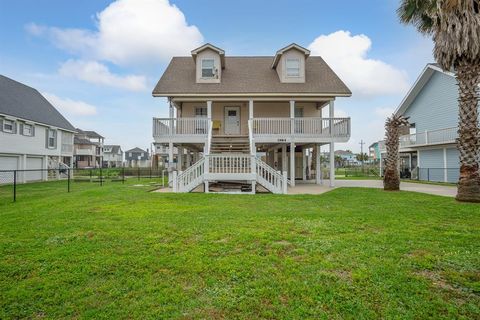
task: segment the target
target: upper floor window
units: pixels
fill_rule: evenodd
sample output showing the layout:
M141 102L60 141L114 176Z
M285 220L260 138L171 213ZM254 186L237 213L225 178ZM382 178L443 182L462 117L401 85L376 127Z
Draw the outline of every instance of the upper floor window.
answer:
M15 124L13 120L9 120L5 119L3 121L3 131L8 133L12 133L14 132L14 128Z
M22 134L26 136L33 136L33 126L30 124L23 124L23 130Z
M56 145L57 131L52 129L48 129L47 132L47 147L50 148L56 148Z
M202 71L202 78L213 78L214 76L214 59L202 59L202 65L201 63Z
M195 110L195 116L198 117L207 117L207 108L205 107L196 107Z
M300 59L294 58L289 58L287 59L286 60L286 76L289 77L300 77Z

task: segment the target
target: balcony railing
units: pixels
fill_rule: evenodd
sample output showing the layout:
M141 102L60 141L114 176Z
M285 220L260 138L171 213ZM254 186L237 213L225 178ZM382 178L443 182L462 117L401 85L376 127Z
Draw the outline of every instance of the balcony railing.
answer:
M207 136L208 132L209 124L209 119L205 118L153 118L153 137L178 136L180 135L185 136Z
M265 137L272 136L280 138L284 136L311 137L323 137L327 138L334 137L350 137L350 118L268 118L254 118L252 124L253 137Z
M441 144L450 143L454 143L458 136L457 127L450 127L452 128L447 128L406 135L400 136L400 147L405 148L424 145Z

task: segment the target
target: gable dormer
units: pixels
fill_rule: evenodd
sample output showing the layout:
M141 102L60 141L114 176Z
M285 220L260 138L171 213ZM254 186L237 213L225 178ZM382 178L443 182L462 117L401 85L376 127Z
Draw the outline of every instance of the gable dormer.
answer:
M276 70L278 75L281 82L286 83L305 83L305 64L306 60L310 54L309 50L298 45L293 43L277 51L272 64L272 68Z
M196 83L221 83L221 75L222 71L225 67L225 53L223 50L208 43L192 51L191 52L193 58L196 66Z

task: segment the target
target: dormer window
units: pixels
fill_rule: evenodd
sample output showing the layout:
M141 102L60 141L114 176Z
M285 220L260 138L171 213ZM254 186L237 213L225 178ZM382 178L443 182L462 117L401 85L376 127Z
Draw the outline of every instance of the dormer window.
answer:
M300 77L300 59L294 58L287 58L286 61L286 76L289 77Z
M201 66L202 70L202 78L213 78L215 74L214 69L214 59L202 59L201 63L203 64Z

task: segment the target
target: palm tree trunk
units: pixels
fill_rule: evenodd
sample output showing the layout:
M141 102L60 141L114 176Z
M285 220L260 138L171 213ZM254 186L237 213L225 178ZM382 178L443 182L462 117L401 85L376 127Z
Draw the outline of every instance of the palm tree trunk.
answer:
M479 166L480 134L478 113L479 91L478 86L480 82L480 60L472 62L465 59L460 59L456 69L456 76L459 88L459 124L457 144L460 155L460 174L456 199L460 201L475 202L480 202L480 177Z

